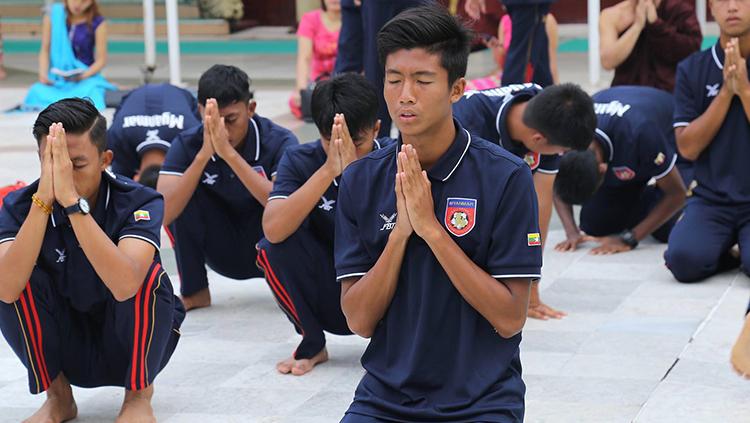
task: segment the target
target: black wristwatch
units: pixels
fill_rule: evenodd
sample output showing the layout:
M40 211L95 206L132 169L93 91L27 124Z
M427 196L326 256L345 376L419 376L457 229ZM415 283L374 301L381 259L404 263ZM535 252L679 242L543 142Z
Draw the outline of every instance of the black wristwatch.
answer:
M79 198L77 202L73 205L69 207L64 208L64 214L69 217L71 214L80 213L84 215L89 214L90 210L89 204L85 198Z
M632 230L626 230L619 234L619 239L625 244L634 249L638 246L639 243L634 234Z

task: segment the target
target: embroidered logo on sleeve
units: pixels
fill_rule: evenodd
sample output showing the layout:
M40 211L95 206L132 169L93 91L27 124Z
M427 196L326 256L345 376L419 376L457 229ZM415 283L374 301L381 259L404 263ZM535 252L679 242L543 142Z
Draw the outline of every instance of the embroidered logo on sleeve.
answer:
M665 162L666 158L665 154L661 152L657 155L657 156L654 162L657 166L661 165Z
M541 238L539 233L528 233L527 236L527 242L528 246L541 246Z
M149 211L143 210L138 210L134 212L134 218L136 222L143 220L144 221L149 221L151 220Z
M264 166L258 165L257 166L253 166L253 169L259 174L265 178L268 179L267 175L263 167Z
M466 198L448 198L447 201L444 222L447 229L454 235L460 237L469 233L475 227L476 218L477 200Z

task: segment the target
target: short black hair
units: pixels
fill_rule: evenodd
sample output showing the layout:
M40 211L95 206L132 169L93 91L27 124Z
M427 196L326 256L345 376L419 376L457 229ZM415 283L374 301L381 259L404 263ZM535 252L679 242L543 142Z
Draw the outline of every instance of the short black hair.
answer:
M43 138L49 134L49 127L54 123L62 123L64 130L68 134L82 135L88 131L92 142L100 153L106 151L107 147L106 133L107 129L106 117L102 116L90 100L81 98L67 98L51 104L39 113L33 127L33 134L39 146Z
M203 73L200 78L198 84L198 103L205 106L207 99L212 98L216 99L220 108L230 105L236 102L246 103L254 97L250 90L251 80L245 72L235 66L218 64L213 66Z
M551 144L581 151L587 149L593 138L597 122L591 97L576 84L565 83L547 87L529 101L523 115L523 121L525 125L540 132Z
M378 104L377 94L371 83L362 75L355 73L346 73L318 83L313 91L311 101L311 110L314 122L320 134L325 138L330 139L335 114L343 113L351 136L356 142L363 131L373 128L377 122Z
M155 190L157 185L160 169L161 171L161 165L154 164L148 167L141 172L139 179L139 183L143 185L151 188Z
M399 50L421 48L433 54L439 54L441 58L441 65L448 73L449 86L466 74L471 41L473 36L459 18L450 14L446 8L434 2L432 5L415 7L403 11L383 26L377 37L378 54L381 66L385 66L387 56Z
M571 151L563 155L560 161L559 170L554 182L554 191L557 196L566 203L571 204L582 204L592 197L601 184L604 175L599 172L599 164L593 151L589 150L583 151Z

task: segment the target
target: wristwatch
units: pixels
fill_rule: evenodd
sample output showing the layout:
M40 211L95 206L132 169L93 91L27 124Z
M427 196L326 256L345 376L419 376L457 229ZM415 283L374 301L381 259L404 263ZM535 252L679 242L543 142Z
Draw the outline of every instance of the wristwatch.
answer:
M632 230L626 230L619 234L619 236L620 240L625 244L634 249L638 246L639 243L634 234Z
M90 210L89 204L85 198L79 198L77 202L73 205L69 207L64 208L64 214L69 217L71 214L80 213L84 215L89 214Z

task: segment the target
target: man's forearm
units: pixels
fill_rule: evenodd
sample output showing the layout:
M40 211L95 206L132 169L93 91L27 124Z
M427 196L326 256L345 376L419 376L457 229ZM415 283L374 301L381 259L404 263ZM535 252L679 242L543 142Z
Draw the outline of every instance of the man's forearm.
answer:
M225 160L227 163L250 193L261 205L265 206L268 200L268 196L272 189L273 183L265 177L255 171L239 153L234 153Z
M7 241L7 249L0 243L0 248L6 249L5 253L0 255L0 300L7 303L11 303L17 300L27 283L36 264L41 248L46 230L49 216L36 205L32 206L14 241Z
M508 338L513 336L521 330L525 321L529 298L530 283L524 291L515 293L507 284L494 278L474 263L454 241L442 227L438 227L434 234L424 239L428 245L455 287L463 298L489 322L501 336Z
M70 219L76 238L89 262L117 301L127 300L136 294L144 279L148 268L140 266L133 260L122 252L102 230L91 215L73 214Z
M743 107L744 112L746 116L746 118L750 123L750 87L744 89L739 96L740 99Z
M623 33L615 42L610 45L605 47L601 59L602 65L605 69L612 70L619 66L629 57L637 42L642 30L642 28L634 24L630 28Z
M353 283L347 279L343 281L341 302L343 311L350 329L355 333L366 338L371 337L377 325L382 319L394 296L408 240L391 234L382 253L374 266L363 276Z
M574 234L577 234L581 231L576 223L572 206L561 199L555 193L554 198L554 204L556 209L564 228L566 235L570 236Z
M314 209L320 199L334 180L334 173L322 166L299 188L285 199L275 199L269 202L263 215L263 228L266 238L273 243L278 243L283 241L296 231L305 219Z
M681 128L676 128L676 139L679 152L685 158L692 161L696 160L717 134L723 123L732 101L733 95L727 88L723 87L703 114L686 126Z
M206 165L211 158L210 156L199 153L195 158L191 164L181 176L161 175L157 184L157 190L163 194L165 203L164 225L168 226L180 215L194 194Z

